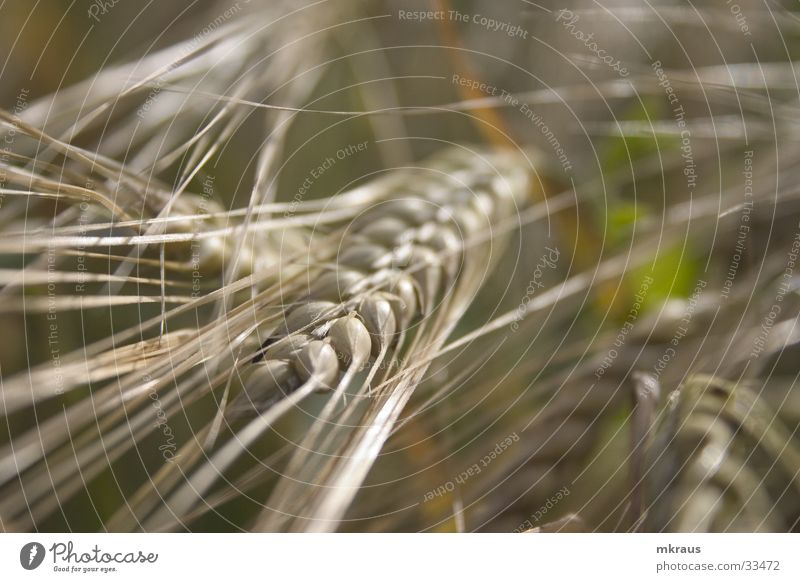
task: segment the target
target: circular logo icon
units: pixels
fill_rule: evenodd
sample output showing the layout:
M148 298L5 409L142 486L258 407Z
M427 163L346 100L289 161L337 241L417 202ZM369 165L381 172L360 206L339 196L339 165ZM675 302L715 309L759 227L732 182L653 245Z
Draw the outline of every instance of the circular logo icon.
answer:
M43 545L37 542L30 542L23 546L20 552L20 562L23 568L27 570L32 570L41 565L45 557L45 549Z

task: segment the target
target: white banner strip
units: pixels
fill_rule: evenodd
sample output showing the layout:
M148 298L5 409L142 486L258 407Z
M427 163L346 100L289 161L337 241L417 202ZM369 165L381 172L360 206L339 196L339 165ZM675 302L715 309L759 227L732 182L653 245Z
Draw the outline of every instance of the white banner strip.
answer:
M0 581L88 579L116 581L171 580L183 575L185 580L244 580L256 575L258 580L374 581L459 580L535 580L612 579L616 581L671 580L800 580L800 537L789 534L465 534L61 534L1 534L0 539Z

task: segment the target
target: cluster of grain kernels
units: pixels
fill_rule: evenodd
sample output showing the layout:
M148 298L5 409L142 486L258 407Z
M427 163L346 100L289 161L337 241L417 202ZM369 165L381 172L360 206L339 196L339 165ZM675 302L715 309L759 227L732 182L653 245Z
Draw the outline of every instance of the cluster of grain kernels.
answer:
M790 431L786 429L776 415L749 386L709 376L694 376L671 395L668 415L660 429L656 445L651 452L652 462L648 477L650 488L647 528L651 530L688 531L786 531L795 526L800 515L800 482L796 474L800 456Z
M391 365L387 357L415 324L433 313L454 290L471 257L464 251L502 219L513 215L516 200L525 194L528 176L520 156L502 153L483 158L453 150L421 167L398 170L392 175L384 198L363 210L353 221L342 227L341 243L329 267L309 273L308 291L287 311L281 323L268 332L269 338L253 364L243 373L244 391L231 408L239 413L255 413L304 384L312 382L318 391L333 390L345 376L350 380L354 373L369 365L373 368Z

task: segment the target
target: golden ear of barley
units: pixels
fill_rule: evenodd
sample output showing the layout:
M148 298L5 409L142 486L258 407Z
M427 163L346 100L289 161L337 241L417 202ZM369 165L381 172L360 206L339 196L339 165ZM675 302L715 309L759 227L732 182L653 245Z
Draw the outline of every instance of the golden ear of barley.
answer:
M465 251L467 243L513 215L529 186L522 158L510 153L481 154L460 150L440 155L418 168L394 173L383 196L349 225L325 278L314 278L272 330L254 365L242 371L244 391L230 404L237 417L248 413L253 418L223 445L168 498L166 505L144 524L156 530L193 509L227 467L282 416L315 391L332 394L290 460L254 528L261 530L299 529L316 531L334 529L390 432L405 403L427 369L426 359L442 345L471 301L502 240ZM351 400L334 420L334 413L351 388Z
M278 278L273 270L251 276L265 290L197 330L175 330L152 340L126 345L132 334L123 332L86 350L97 367L87 376L86 360L66 358L62 373L71 392L90 382L94 386L92 400L83 400L40 422L38 429L21 434L11 442L0 466L6 496L0 505L3 518L23 529L47 517L81 488L84 479L100 474L154 433L214 391L218 413L192 423L192 436L180 438L170 430L168 463L158 468L108 523L112 529L172 529L190 517L229 469L281 419L314 393L327 394L327 400L298 449L292 453L254 529L265 530L334 530L412 393L425 374L428 364L453 330L502 251L505 234L492 233L499 223L513 217L530 187L525 157L516 153L473 151L461 148L445 152L418 166L396 170L365 188L372 193L352 222L332 223L334 233L307 239L314 259L308 267L280 258ZM10 380L5 389L7 415L51 396L29 379ZM25 495L28 509L13 506ZM53 370L33 372L47 379Z

